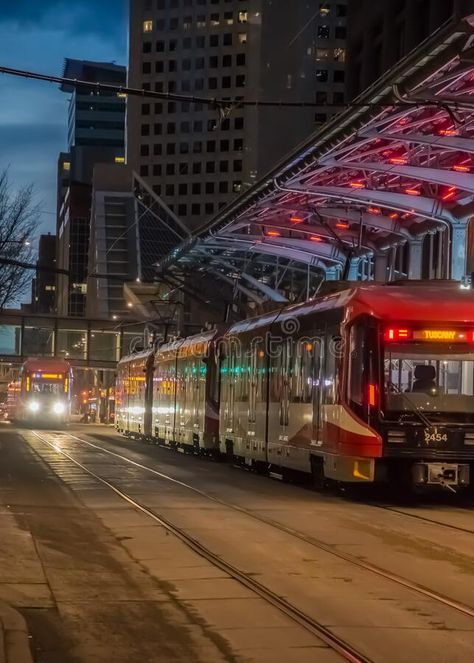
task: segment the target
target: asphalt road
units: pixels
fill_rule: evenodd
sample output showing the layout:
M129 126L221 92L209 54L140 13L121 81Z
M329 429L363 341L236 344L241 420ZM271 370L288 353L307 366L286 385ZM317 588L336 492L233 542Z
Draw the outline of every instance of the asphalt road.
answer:
M118 437L111 429L84 426L62 431L18 431L6 426L0 430L0 551L0 598L19 608L28 621L37 662L127 661L329 661L358 660L391 663L425 660L430 663L474 661L474 518L470 505L446 495L439 499L395 506L352 502L335 495L323 495L219 464ZM349 647L338 651L333 641Z

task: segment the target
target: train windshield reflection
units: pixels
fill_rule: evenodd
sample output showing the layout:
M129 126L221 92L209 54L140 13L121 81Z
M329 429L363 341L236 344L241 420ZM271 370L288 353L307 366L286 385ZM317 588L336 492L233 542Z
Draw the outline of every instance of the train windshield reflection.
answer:
M391 348L386 352L384 362L386 411L391 412L407 412L419 410L435 413L456 413L465 415L470 420L474 419L474 353L460 353L457 347L455 352L449 347L444 347L438 352L434 352L432 347L421 349L419 345L408 346L404 344L402 348Z

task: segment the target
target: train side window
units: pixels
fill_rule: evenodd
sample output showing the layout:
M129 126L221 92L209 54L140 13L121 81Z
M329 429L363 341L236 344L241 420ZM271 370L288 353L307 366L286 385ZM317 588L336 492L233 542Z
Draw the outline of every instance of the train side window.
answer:
M323 403L328 404L333 404L336 402L337 390L337 378L336 373L338 358L338 353L340 352L341 340L339 336L328 333L326 339L326 358L323 388Z
M291 398L292 402L297 403L311 403L312 399L314 362L314 344L303 339L296 344L293 348L294 354L292 363L293 367Z
M364 363L366 336L363 323L355 323L350 330L349 344L348 391L349 401L353 404L363 406L364 400Z

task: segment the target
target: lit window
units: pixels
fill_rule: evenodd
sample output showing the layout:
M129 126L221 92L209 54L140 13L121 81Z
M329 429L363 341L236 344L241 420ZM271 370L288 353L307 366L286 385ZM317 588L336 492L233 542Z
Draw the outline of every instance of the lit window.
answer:
M146 33L151 32L153 29L153 21L151 20L147 20L143 21L143 32Z
M238 36L238 40L239 44L246 44L247 42L247 34L245 33L239 33Z
M125 162L125 157L121 156L116 156L115 159L115 163L118 164L124 164Z
M329 49L323 48L316 48L316 59L317 61L322 60L327 60L329 57ZM337 50L339 49L334 49Z
M215 13L210 15L210 22L211 26L219 26L219 14L217 13Z
M127 98L127 94L126 93L118 92L117 95L118 98Z
M225 22L227 25L231 25L234 23L233 14L232 12L225 12L224 14L224 18Z
M199 29L200 28L206 27L206 16L204 15L198 15L197 18L196 25Z
M55 286L53 285L46 285L45 288L45 290L51 292L51 291L55 291Z
M330 13L330 9L327 2L325 2L319 4L319 14L321 17L325 17L329 15Z
M246 23L248 19L248 12L246 11L239 11L238 14L238 22L241 23Z
M344 63L345 61L345 49L341 48L335 48L334 51L334 60L338 62Z
M69 164L71 163L66 161L64 162L63 163L63 170L66 171L70 171L71 164Z
M328 80L328 70L324 69L325 70L319 69L321 70L316 70L316 79L320 82L327 82Z

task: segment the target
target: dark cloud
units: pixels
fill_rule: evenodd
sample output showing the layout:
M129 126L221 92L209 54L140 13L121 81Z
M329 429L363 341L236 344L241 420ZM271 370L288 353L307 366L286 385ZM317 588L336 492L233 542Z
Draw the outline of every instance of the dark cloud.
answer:
M128 0L0 0L0 63L7 66L60 75L65 57L126 63L127 15ZM12 188L33 184L38 200L42 201L47 211L54 212L56 201L56 165L59 152L67 150L67 118L68 96L60 91L57 85L4 76L0 76L0 171L8 166ZM42 225L38 230L54 230L54 213L39 219Z
M124 27L128 10L128 0L16 0L12 2L7 2L2 6L0 14L0 22L12 21L30 27L59 26L71 33L78 34L84 33L100 35L117 43L125 43L126 31Z

